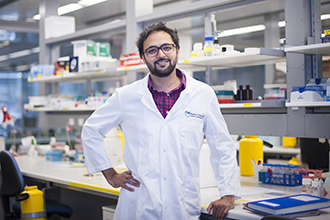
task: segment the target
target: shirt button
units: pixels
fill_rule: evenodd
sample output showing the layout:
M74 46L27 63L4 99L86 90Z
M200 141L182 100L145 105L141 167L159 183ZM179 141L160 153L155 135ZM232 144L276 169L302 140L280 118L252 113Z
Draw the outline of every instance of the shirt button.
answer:
M166 152L166 149L163 149L163 152Z
M163 180L166 180L168 178L164 177L163 176Z
M169 94L166 95L169 96Z
M167 209L167 206L164 206L165 209Z

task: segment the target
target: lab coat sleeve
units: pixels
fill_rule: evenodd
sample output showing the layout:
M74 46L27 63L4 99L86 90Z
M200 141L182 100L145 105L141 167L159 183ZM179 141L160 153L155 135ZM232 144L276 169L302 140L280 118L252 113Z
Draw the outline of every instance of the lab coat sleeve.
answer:
M208 112L206 117L205 130L205 134L210 150L210 159L219 191L221 197L227 195L234 195L239 198L241 196L239 174L236 156L237 153L234 144L230 135L228 131L226 123L220 111L219 105L215 94L212 89L211 97L212 95L211 101L209 105Z
M107 153L104 147L104 136L113 128L121 122L121 118L120 101L118 91L116 91L103 105L96 110L94 112L86 121L83 127L82 132L82 140L84 155L88 173L93 173L101 171L113 167L107 155Z

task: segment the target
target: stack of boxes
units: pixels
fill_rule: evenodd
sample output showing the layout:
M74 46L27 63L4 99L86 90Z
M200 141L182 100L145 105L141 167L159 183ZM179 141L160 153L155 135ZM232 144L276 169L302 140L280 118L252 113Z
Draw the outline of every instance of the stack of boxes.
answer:
M69 62L69 72L95 71L103 69L112 68L116 68L117 64L117 60L112 58L110 54L110 44L108 43L95 42L90 40L82 40L78 41L72 41L73 47L73 57L70 57Z

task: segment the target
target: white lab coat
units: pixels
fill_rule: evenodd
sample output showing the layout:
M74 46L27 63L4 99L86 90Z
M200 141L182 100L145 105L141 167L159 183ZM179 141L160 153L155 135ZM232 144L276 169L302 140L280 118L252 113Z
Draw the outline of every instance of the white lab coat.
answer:
M211 154L211 161L218 187L221 196L228 195L240 196L240 186L236 156L236 151L219 108L215 93L207 84L200 82L185 74L187 79L186 86L165 119L161 115L147 86L148 75L142 79L131 84L118 89L107 101L103 106L96 110L86 122L83 128L82 137L86 163L89 174L112 167L104 148L103 137L111 129L119 123L122 127L125 140L124 152L123 157L127 167L141 183L139 188L134 187L135 191L121 190L115 214L115 219L126 220L148 220L155 219L170 220L177 219L188 220L199 219L201 211L199 177L199 154L205 135L209 145Z

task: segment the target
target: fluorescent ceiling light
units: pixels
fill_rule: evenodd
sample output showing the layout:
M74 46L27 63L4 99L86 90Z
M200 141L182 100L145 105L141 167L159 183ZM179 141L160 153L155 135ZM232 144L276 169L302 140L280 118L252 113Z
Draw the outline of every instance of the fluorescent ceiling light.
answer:
M0 61L4 61L8 59L8 55L4 55L0 56Z
M325 15L321 15L321 20L325 20L330 19L330 14L323 14Z
M225 37L234 35L238 35L243 34L255 32L265 30L265 25L253 25L255 26L250 26L246 27L231 29L222 31L218 36L219 37Z
M108 0L81 0L77 3L85 7L88 6L94 5L99 3L107 1Z
M69 13L80 9L84 7L78 4L72 3L71 4L65 5L58 8L58 15L61 15Z
M41 16L40 14L36 14L38 15L34 15L32 18L35 20L40 20Z
M58 15L62 15L65 14L82 9L82 8L98 4L109 0L81 0L77 3L72 3L62 6L58 8ZM34 18L32 19L36 20L40 20L41 16L42 15L38 14L32 17Z
M10 58L16 58L29 55L31 54L31 50L29 49L20 51L12 53L11 53L7 56Z
M33 48L31 49L31 53L39 53L40 52L40 48L38 47Z
M285 27L285 21L279 21L278 24L279 27Z

